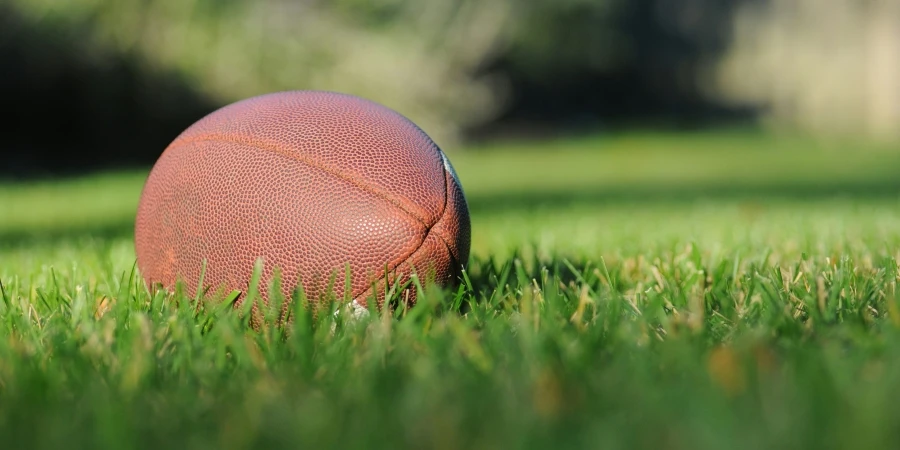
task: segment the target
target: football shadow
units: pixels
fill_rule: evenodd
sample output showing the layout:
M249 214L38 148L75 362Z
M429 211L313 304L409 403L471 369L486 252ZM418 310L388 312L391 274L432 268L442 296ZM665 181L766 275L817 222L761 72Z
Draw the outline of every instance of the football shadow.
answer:
M573 206L597 206L670 204L668 205L688 204L699 201L730 201L741 202L794 201L809 202L835 199L858 200L890 200L900 198L900 177L893 179L875 179L853 182L823 183L817 184L784 182L753 186L744 186L723 183L680 186L636 186L558 191L552 192L514 192L484 195L468 195L467 201L471 215L515 213L540 209L547 212L569 208ZM123 220L115 222L105 220L93 225L87 224L74 227L37 228L26 230L0 230L0 247L28 246L37 243L55 243L83 239L120 239L133 237L134 220Z
M133 237L134 227L134 221L125 221L67 228L0 231L0 251L7 249L26 248L44 245L58 245L68 243L75 243L91 241L110 241L120 239L129 239Z
M900 177L892 179L873 179L850 182L837 182L812 184L800 182L781 182L750 186L731 183L713 183L677 186L637 186L538 192L514 192L486 195L470 195L467 200L470 211L474 214L488 214L527 211L539 208L550 211L563 209L576 205L633 205L661 203L670 204L685 204L700 201L818 201L841 198L848 199L889 199L900 198Z

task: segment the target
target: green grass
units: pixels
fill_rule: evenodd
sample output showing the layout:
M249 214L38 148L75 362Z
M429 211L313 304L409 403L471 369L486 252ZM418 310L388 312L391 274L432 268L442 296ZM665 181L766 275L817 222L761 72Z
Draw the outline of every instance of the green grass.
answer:
M130 224L145 172L111 174L76 180L0 186L0 441L12 448L652 448L656 449L783 448L894 448L900 433L900 299L896 291L900 245L899 154L876 146L723 133L711 135L631 135L481 149L452 155L471 205L474 236L467 283L458 292L425 288L424 301L401 318L374 314L353 324L327 314L312 318L299 307L289 333L272 327L253 333L233 310L196 310L185 300L150 295L135 276Z

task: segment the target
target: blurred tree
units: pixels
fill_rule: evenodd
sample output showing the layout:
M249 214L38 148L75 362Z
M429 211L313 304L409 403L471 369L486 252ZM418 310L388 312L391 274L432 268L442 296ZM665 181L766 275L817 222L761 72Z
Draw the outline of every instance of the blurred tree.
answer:
M766 106L766 121L774 127L804 130L825 136L837 134L863 134L891 139L900 138L900 3L896 0L830 0L826 8L817 0L772 0L764 3L749 5L738 12L735 43L720 64L718 93L721 98L741 102L752 102Z
M515 19L510 21L509 44L490 64L482 68L483 73L501 74L508 84L507 102L501 114L475 131L477 135L491 136L500 133L533 133L541 130L569 132L606 126L627 125L699 126L752 119L757 114L754 107L737 103L721 103L711 90L715 64L730 45L734 9L751 0L533 0L518 3Z
M195 85L199 91L224 103L276 90L301 89L336 90L374 99L409 116L440 141L453 139L462 127L490 116L497 106L492 97L490 80L472 77L473 70L492 49L507 16L508 0L438 0L429 2L383 1L364 7L353 1L273 0L255 2L239 0L11 0L24 17L35 27L75 26L85 28L86 38L99 47L136 55L153 68L171 69Z
M72 148L97 149L91 157L111 162L152 161L182 125L216 105L267 92L291 89L335 90L363 96L392 107L418 123L443 146L452 148L458 139L488 137L503 130L574 129L638 122L693 124L752 117L753 109L723 106L711 92L711 66L729 46L733 11L742 3L767 0L217 0L6 0L13 25L0 32L13 80L5 89L30 93L13 97L20 101L55 106L42 120L71 128ZM111 139L114 130L124 130L122 139ZM59 56L46 57L44 48Z
M83 28L70 26L33 27L5 5L0 6L0 96L7 111L0 125L0 133L3 137L0 176L10 178L63 174L127 165L143 165L153 160L175 135L192 122L213 109L216 103L200 93L171 71L155 70L128 53L113 52L90 44L85 40Z

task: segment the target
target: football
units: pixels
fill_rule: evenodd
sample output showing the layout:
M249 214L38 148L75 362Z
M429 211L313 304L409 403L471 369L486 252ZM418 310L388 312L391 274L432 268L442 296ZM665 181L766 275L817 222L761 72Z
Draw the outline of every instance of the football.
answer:
M455 286L470 251L470 221L465 197L456 173L446 156L427 134L404 116L380 104L351 95L316 91L289 91L257 96L222 107L187 128L165 149L149 174L139 200L135 228L135 248L139 270L147 285L172 289L180 280L188 294L240 291L236 307L244 300L258 260L262 265L259 293L265 302L269 284L277 274L281 292L288 300L298 287L312 303L331 293L338 299L351 299L354 307L367 307L373 299L381 309L389 288L402 288L396 298L410 307L416 303L416 288L409 282L414 274L423 285L428 279L442 286Z

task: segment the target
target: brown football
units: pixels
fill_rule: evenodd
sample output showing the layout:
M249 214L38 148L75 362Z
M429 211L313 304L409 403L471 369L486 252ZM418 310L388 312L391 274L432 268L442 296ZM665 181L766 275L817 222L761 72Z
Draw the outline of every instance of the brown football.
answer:
M293 91L263 95L227 105L191 125L167 147L148 175L136 213L135 244L138 267L148 285L172 288L179 279L190 295L195 295L205 261L204 291L243 292L236 303L242 302L258 259L264 262L259 290L263 298L277 268L286 299L299 284L310 301L317 301L330 290L338 299L352 298L358 306L367 306L367 299L376 298L379 309L383 305L386 287L406 283L414 272L423 283L426 277L443 286L455 285L470 250L470 222L466 201L454 169L438 146L416 124L389 108L355 96L319 91ZM408 288L398 297L411 307L415 302L415 288ZM350 267L349 295L345 295L345 268Z

